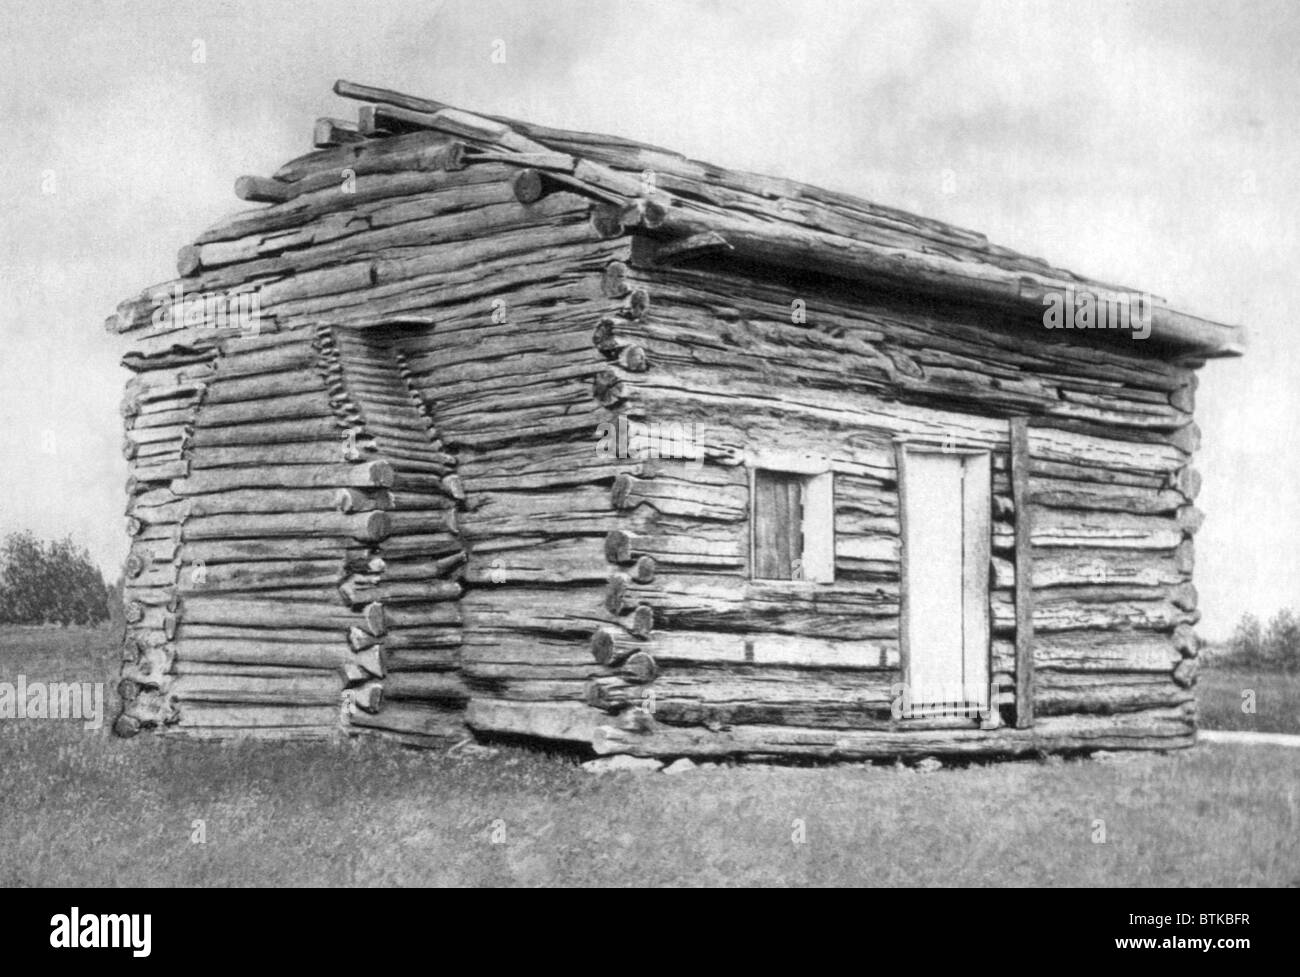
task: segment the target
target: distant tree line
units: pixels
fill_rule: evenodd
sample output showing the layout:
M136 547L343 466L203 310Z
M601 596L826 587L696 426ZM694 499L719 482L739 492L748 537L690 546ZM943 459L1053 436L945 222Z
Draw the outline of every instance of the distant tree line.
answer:
M1277 611L1265 627L1255 615L1247 613L1240 620L1228 644L1225 657L1230 663L1300 673L1300 616L1290 609Z
M109 619L109 592L102 575L84 547L78 546L69 538L47 541L38 540L30 531L12 532L0 544L0 624L96 624Z

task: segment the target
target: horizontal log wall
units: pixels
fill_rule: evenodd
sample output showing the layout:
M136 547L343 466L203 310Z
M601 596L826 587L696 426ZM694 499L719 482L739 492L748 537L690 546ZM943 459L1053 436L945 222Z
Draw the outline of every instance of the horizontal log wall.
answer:
M526 207L514 195L514 168L490 162L451 171L432 150L445 143L419 136L366 154L349 189L323 159L297 175L303 189L288 200L219 225L179 256L182 278L122 305L110 326L132 333L135 349L124 362L137 373L126 400L133 472L130 531L135 533L128 611L132 632L123 688L134 696L121 732L155 724L197 733L261 726L319 734L346 725L416 740L459 735L468 688L461 673L461 578L467 569L458 513L465 495L454 453L434 430L427 395L447 407L453 424L461 387L479 385L471 363L486 308L501 295L521 311L557 301L579 305L603 294L599 279L576 265L583 246L610 249L591 231L585 202L566 195ZM531 416L559 420L560 439L589 444L593 425L575 426L570 381L591 401L591 377L576 379L560 367L539 402L527 402L490 437L506 445ZM257 325L207 322L192 315L254 290L261 306ZM445 375L431 376L443 343L429 339L435 319L454 333ZM593 317L575 308L554 318L575 334L589 335ZM503 363L510 352L512 322L495 339ZM406 148L417 155L419 172L401 172ZM538 354L565 354L543 334ZM599 535L585 557L602 564ZM536 408L555 390L555 412ZM188 304L173 302L179 284Z
M137 533L128 564L128 619L138 619L129 642L137 659L123 668L128 704L119 725L124 732L156 724L191 732L292 728L295 735L324 735L339 729L340 707L352 702L345 689L363 688L383 673L382 660L369 646L386 631L386 591L362 584L382 566L374 547L393 532L395 468L337 383L328 336L277 329L261 335L211 336L191 329L188 336L207 349L202 391L178 394L192 404L180 448L165 473L133 466L130 518ZM140 369L127 401L129 441L135 441L139 417L164 403L147 357L128 360ZM194 368L164 379L183 388ZM165 355L173 366L180 347Z
M620 395L609 383L609 363L591 340L597 321L627 305L627 296L610 287L605 268L626 248L601 240L586 222L568 226L568 217L549 217L540 203L523 205L544 221L530 261L499 272L494 293L461 305L458 314L429 330L408 332L400 345L415 388L419 390L449 451L457 455L465 502L460 526L469 556L464 569L462 675L464 696L520 702L582 702L588 680L603 672L587 650L593 626L611 617L603 608L607 565L604 542L618 515L611 494L614 478L641 470L636 462L600 448L598 429L619 415Z
M608 713L621 751L672 752L673 727L706 729L782 726L879 733L881 754L910 732L919 751L979 749L932 727L977 726L977 721L898 722L890 709L902 676L898 662L899 512L892 443L898 437L956 449L985 449L993 455L992 670L1005 720L1015 716L1016 503L1011 492L1009 418L1030 417L1029 485L1035 723L1027 730L989 737L988 748L1020 752L1044 723L1043 741L1065 748L1074 727L1081 749L1091 743L1086 716L1112 717L1109 736L1146 745L1186 745L1193 727L1195 593L1190 582L1196 477L1189 464L1197 439L1190 413L1194 375L1134 350L1133 354L1072 348L1045 333L1040 341L949 310L862 303L822 286L783 289L718 273L619 266L612 275L638 301L600 321L592 340L611 364L610 384L629 423L684 425L701 455L692 459L648 459L612 486L619 521L605 542L612 571L599 612L557 608L548 614L549 647L526 652L533 695L502 666L494 700L471 708L470 724L547 728L554 681L589 669L562 640L592 626L591 655L604 669L587 683L586 703ZM824 454L835 474L836 581L833 585L755 582L749 579L747 458L755 451ZM560 726L600 737L573 711Z

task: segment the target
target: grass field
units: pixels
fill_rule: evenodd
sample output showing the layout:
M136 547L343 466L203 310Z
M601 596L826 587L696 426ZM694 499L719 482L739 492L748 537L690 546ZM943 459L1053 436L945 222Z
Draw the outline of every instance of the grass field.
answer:
M1202 670L1198 681L1199 713L1201 726L1206 729L1251 731L1300 734L1300 675L1253 669L1211 666ZM1253 707L1253 712L1246 711L1243 706Z
M491 758L404 750L374 742L205 744L143 736L124 742L71 721L0 722L0 885L708 885L1300 885L1300 781L1296 751L1278 747L1205 746L1167 756L1140 755L1125 762L1025 761L946 769L929 775L887 766L721 766L670 777L658 774L589 775L570 757L507 747ZM112 638L107 631L0 632L0 681L112 680ZM1240 701L1235 678L1213 693L1218 699ZM196 820L203 821L204 842L195 843Z

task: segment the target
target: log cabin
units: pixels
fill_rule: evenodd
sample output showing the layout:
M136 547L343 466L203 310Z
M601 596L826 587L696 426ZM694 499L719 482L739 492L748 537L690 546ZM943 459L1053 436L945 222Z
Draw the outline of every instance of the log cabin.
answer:
M121 304L106 326L126 338L127 578L119 735L314 737L370 734L433 747L471 737L519 737L635 756L890 758L1185 748L1196 740L1197 595L1192 580L1199 433L1192 414L1199 367L1243 350L1243 331L989 243L982 235L817 187L720 168L628 139L558 130L340 80L334 92L361 103L357 121L317 120L312 151L265 177L240 177L236 195L257 205L224 219L178 252L178 276Z

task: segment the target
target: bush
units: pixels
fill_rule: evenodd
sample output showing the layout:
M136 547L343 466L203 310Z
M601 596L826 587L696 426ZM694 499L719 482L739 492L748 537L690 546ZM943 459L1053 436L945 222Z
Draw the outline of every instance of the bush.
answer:
M1259 619L1251 613L1245 613L1237 624L1228 646L1229 657L1242 663L1257 662L1262 659L1263 641L1263 632Z
M1264 635L1263 644L1264 659L1266 664L1290 672L1300 671L1300 620L1291 609L1282 609L1271 619Z
M39 541L31 532L10 533L0 545L0 623L29 624L96 624L109 619L108 591L101 573L91 560L87 551L73 543L70 538L46 542Z
M1256 616L1248 613L1241 618L1229 642L1227 658L1232 664L1300 673L1300 618L1291 609L1283 609L1276 613L1265 628Z

